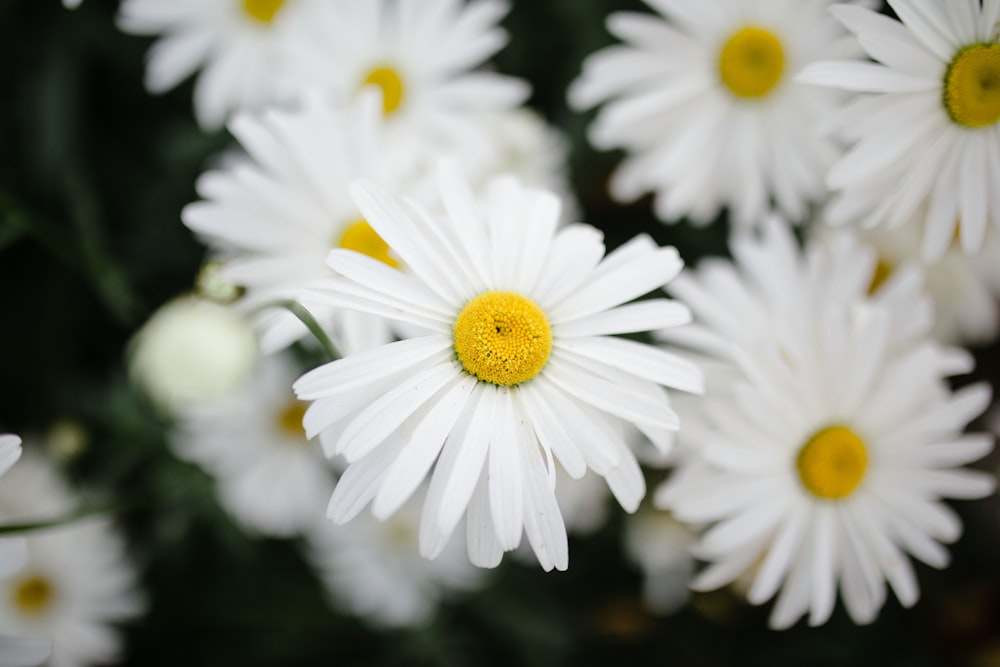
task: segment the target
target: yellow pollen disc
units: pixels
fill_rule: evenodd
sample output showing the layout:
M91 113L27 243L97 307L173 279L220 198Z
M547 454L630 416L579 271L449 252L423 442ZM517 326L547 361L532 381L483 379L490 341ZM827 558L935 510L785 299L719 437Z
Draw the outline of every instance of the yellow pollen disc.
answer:
M303 425L303 419L307 407L306 403L299 401L292 401L279 412L277 419L279 428L282 433L295 437L305 438L305 431Z
M815 433L799 451L796 463L798 472L803 486L812 494L823 499L841 499L852 493L864 476L868 460L866 447L858 435L845 426L830 426Z
M780 81L784 70L785 60L784 50L779 39L769 30L753 26L746 26L735 33L724 44L719 56L718 66L721 80L731 93L741 98L759 98L769 93Z
M399 268L400 264L398 260L390 254L389 246L364 219L358 219L348 226L342 234L337 244L338 247L359 252L384 263L394 268Z
M272 22L275 16L282 7L285 0L242 0L244 10L248 16L261 23L268 24Z
M874 295L879 289L890 276L894 269L893 265L879 257L867 291L868 295Z
M549 357L552 341L551 330L546 315L533 301L519 294L505 291L490 291L479 295L467 303L456 319L454 327L454 347L459 360L467 371L481 380L503 386L517 385L533 378L543 369Z
M32 575L20 579L13 584L13 596L15 607L23 613L29 615L41 613L49 606L53 599L54 595L53 587L46 578L36 575Z
M382 89L384 115L388 115L394 112L401 104L403 99L404 89L402 78L397 70L390 66L383 65L374 68L370 71L362 82L362 86L373 85L378 85Z
M970 45L958 51L946 70L943 95L945 108L954 122L965 127L976 128L991 125L1000 120L1000 43Z

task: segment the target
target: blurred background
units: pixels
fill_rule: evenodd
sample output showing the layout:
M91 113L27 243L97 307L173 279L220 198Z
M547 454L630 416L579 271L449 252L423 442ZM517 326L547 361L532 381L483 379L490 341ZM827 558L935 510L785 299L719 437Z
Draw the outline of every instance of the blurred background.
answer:
M0 431L22 434L26 449L46 450L92 506L108 506L124 534L148 604L145 613L123 626L123 664L134 665L545 665L759 665L1000 666L1000 504L994 496L981 501L952 503L965 522L965 534L952 548L953 564L944 572L917 565L922 594L915 608L905 610L892 598L871 627L856 627L840 608L826 626L777 632L766 629L768 608L753 608L727 589L693 596L674 614L653 614L642 601L642 574L624 553L622 511L612 508L607 524L592 536L571 539L569 572L544 574L534 563L507 557L479 591L449 596L429 623L406 629L380 629L331 604L296 540L263 539L241 530L218 504L211 479L201 468L176 458L166 444L171 422L128 380L125 351L137 329L163 302L192 289L205 251L179 220L182 206L196 200L195 179L232 140L226 132L204 133L191 115L191 81L162 96L150 96L142 87L144 59L152 40L123 34L115 26L116 0L87 0L73 12L56 0L0 0ZM609 200L605 183L619 156L595 151L584 140L589 117L567 109L564 93L586 55L611 42L602 22L609 11L642 7L637 1L516 0L504 23L511 40L494 60L497 69L531 82L530 105L569 137L570 178L585 221L604 230L610 248L645 230L663 244L675 244L690 265L706 254L725 254L725 221L704 231L654 221L647 199L625 207ZM998 379L1000 346L977 349L977 378ZM978 465L991 470L999 464L996 455Z

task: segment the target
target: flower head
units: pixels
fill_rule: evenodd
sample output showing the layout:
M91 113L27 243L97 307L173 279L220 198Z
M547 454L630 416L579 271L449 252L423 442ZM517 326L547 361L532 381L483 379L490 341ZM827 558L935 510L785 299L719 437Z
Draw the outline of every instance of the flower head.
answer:
M639 237L606 257L598 232L581 224L557 230L559 201L547 192L527 189L508 177L495 180L479 201L454 171L443 167L438 178L446 215L434 219L417 205L404 208L369 184L352 189L363 214L411 270L407 275L359 254L333 249L329 264L340 276L302 299L357 309L422 327L430 333L333 362L304 375L294 386L299 397L312 401L304 422L309 435L320 433L329 453L343 455L350 464L334 492L328 515L344 523L371 501L375 516L387 519L431 473L420 529L421 553L431 558L442 550L460 519L467 514L468 551L474 564L492 566L518 545L524 530L542 567L564 569L568 562L565 529L553 491L555 458L575 480L590 468L605 478L621 504L632 511L645 491L641 472L618 427L622 420L633 423L664 448L678 424L662 386L700 391L701 374L693 365L669 352L613 336L687 322L688 310L664 298L623 305L662 286L680 270L682 262L673 248L657 248L647 237Z
M854 34L875 63L860 61L819 62L804 70L798 80L866 93L847 106L838 127L853 146L832 168L827 181L836 194L828 210L832 223L856 222L862 226L924 224L923 256L930 261L942 255L957 232L964 252L971 255L980 249L990 220L1000 230L1000 194L995 185L1000 179L1000 70L1000 43L997 28L1000 17L1000 0L954 0L931 2L891 0L890 4L900 21L859 7L835 6L831 11Z
M809 203L824 196L823 175L838 154L836 143L818 133L817 122L837 109L842 95L796 82L795 74L810 61L850 54L854 50L834 20L826 14L824 0L725 1L646 0L662 17L633 13L613 13L608 19L608 29L625 43L595 53L585 61L583 73L570 87L569 100L579 110L604 103L589 133L592 144L602 149L623 148L629 154L611 179L611 194L625 202L654 191L656 216L669 222L685 217L703 225L713 221L723 207L728 207L733 221L740 226L754 225L772 205L792 220L803 220Z

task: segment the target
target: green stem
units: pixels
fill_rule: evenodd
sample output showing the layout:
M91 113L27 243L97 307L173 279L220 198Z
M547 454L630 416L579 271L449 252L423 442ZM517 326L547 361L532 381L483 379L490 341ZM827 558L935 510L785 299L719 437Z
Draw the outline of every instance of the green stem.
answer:
M329 337L311 313L303 306L299 303L291 300L279 300L262 306L262 308L271 307L279 307L284 308L296 316L317 340L323 349L329 360L332 361L341 358L341 356Z
M61 517L40 521L9 524L0 524L0 536L34 531L68 524L90 516L105 514L109 514L122 507L109 504L84 507Z

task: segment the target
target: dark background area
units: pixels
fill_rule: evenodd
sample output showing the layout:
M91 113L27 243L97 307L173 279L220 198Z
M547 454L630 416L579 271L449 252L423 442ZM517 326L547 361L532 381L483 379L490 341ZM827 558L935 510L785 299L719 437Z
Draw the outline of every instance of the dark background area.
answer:
M670 618L653 617L641 605L639 572L625 560L620 544L621 515L593 538L571 541L571 570L551 575L507 557L483 592L451 600L428 628L380 632L332 609L294 543L243 536L216 504L211 481L201 470L173 458L165 446L166 421L126 379L124 349L138 326L167 299L190 289L204 252L178 218L182 206L196 199L193 184L209 158L230 144L228 134L200 132L191 113L191 82L163 96L149 96L142 85L145 52L152 40L125 35L114 27L114 0L86 0L78 11L66 11L58 0L0 0L0 431L40 437L58 424L75 423L87 434L85 449L63 464L72 480L124 508L120 513L150 603L147 615L126 627L126 664L135 665L539 665L840 665L989 667L1000 664L1000 512L996 498L953 504L964 518L967 532L953 550L953 567L943 572L917 567L923 594L915 609L904 610L891 598L872 627L855 627L840 607L824 627L775 632L766 629L768 607L752 608L727 591L696 595L685 609ZM517 0L505 23L512 40L495 60L498 70L527 79L535 90L530 104L570 136L571 176L586 221L603 229L612 247L643 230L678 248L689 263L705 253L724 253L725 225L703 230L658 224L645 200L626 207L609 201L604 184L619 156L589 149L583 132L590 117L567 110L564 91L587 54L611 42L602 21L608 11L640 7L640 3L605 0ZM997 377L997 346L977 352L980 377Z

